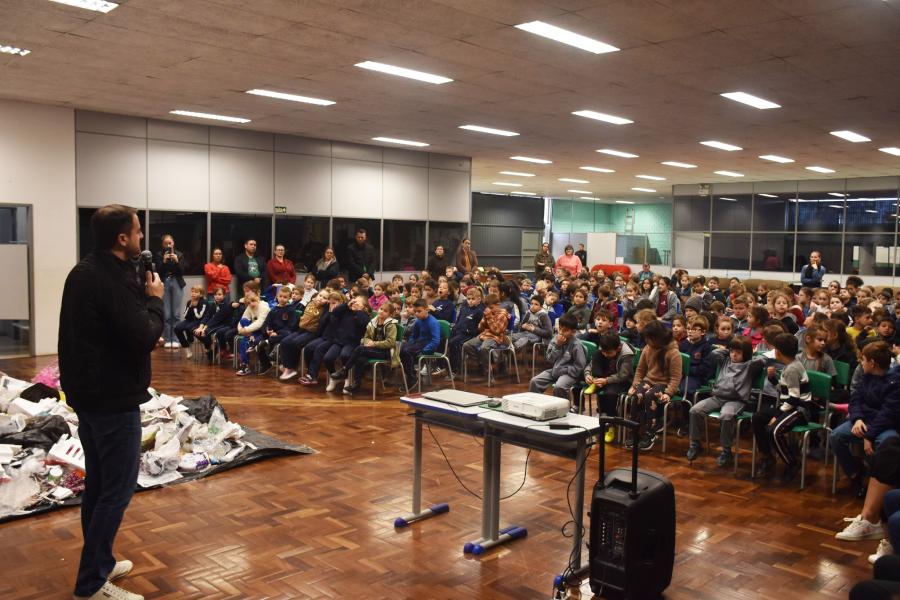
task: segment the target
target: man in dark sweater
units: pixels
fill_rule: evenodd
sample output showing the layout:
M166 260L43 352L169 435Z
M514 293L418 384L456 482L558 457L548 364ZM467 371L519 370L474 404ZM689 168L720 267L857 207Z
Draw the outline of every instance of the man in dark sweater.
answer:
M257 241L251 238L246 241L244 245L245 252L235 257L234 266L234 270L237 280L238 290L240 290L245 282L253 280L258 284L261 291L266 289L264 278L265 273L264 264L262 260L256 257Z
M347 249L347 265L348 275L350 282L354 282L364 275L365 275L371 280L375 271L377 270L375 250L373 246L367 242L367 233L365 229L359 228L356 232L354 242L349 245Z
M66 280L61 305L58 348L61 385L71 406L79 417L79 437L85 454L86 476L81 508L81 522L84 541L74 593L76 598L115 598L142 600L142 596L126 592L109 581L126 575L133 567L130 561L115 562L112 550L117 531L136 486L140 455L141 427L139 405L151 398L147 390L151 380L151 354L163 329L163 303L164 285L156 273L139 274L134 261L140 254L143 235L135 210L121 205L109 205L98 210L90 220L95 249L72 269Z

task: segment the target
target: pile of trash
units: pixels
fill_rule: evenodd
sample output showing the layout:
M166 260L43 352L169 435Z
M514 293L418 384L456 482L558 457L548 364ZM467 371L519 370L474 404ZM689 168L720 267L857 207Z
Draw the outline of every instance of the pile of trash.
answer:
M65 394L42 383L33 384L2 375L0 379L0 518L27 514L48 506L69 503L83 492L85 471L84 454L78 435L78 417L65 402ZM224 408L211 396L189 399L161 394L150 388L151 399L140 406L142 430L140 467L138 486L148 488L170 483L190 474L197 474L232 461L247 449L256 451L257 447L244 439L245 431L241 426L228 420Z

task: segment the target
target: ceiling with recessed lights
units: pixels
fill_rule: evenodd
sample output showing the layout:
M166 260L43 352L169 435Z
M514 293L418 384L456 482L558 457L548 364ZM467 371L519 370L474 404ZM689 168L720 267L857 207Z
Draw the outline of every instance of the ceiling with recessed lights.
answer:
M426 143L428 151L473 156L473 190L571 196L573 178L581 195L606 199L655 199L676 184L888 175L900 173L900 157L878 149L900 146L900 0L253 0L129 0L106 14L43 0L0 0L0 46L31 51L26 55L0 52L0 97L138 116L196 121L170 114L173 109L251 119L238 127L364 143L377 137ZM515 27L538 20L620 49L596 54ZM354 66L369 60L452 79L438 85ZM780 105L763 111L720 96L738 90ZM335 102L326 106L248 94L247 90L266 90ZM850 131L872 140L856 143L829 133ZM459 128L464 125L503 130L515 137ZM651 175L656 193L636 191L649 181L636 175ZM510 159L513 155L551 160L549 165ZM714 141L742 148L731 152L699 142ZM639 156L630 159L596 152L600 148ZM767 155L792 159L788 164L759 159ZM806 169L812 165L835 171L827 175Z

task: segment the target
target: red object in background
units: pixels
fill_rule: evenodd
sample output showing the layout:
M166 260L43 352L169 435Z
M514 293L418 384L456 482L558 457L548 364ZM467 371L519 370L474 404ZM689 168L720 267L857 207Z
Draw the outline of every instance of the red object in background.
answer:
M591 267L591 273L602 269L606 276L609 277L614 272L620 272L627 279L632 274L630 267L624 264L614 264L610 265L604 264L596 264Z

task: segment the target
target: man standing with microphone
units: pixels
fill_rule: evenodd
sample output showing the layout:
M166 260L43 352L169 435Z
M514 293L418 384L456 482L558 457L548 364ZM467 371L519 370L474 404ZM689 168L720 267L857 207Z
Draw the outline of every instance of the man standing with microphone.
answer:
M133 564L126 560L116 562L112 550L116 534L135 489L139 467L141 432L139 405L151 398L147 390L151 379L151 354L163 328L163 284L153 269L139 269L136 259L140 256L143 236L135 209L120 205L108 205L98 210L90 220L95 249L68 273L61 304L58 348L61 383L67 401L79 417L79 435L85 454L86 476L81 508L81 522L84 541L75 588L75 598L141 600L143 596L127 592L110 582L128 574Z

